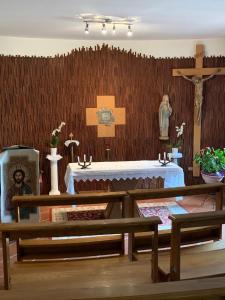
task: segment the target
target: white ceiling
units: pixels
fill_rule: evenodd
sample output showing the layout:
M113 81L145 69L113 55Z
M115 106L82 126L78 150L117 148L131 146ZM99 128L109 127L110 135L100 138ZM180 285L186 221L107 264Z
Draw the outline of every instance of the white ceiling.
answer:
M112 0L18 0L0 0L0 36L7 36L49 38L70 39L105 40L132 39L136 40L163 39L213 38L214 37L225 37L225 0ZM126 36L127 28L125 25L117 25L117 35L113 36L110 29L106 36L101 34L101 24L90 24L90 35L84 35L84 23L75 16L86 13L97 14L108 16L121 17L136 17L140 20L133 27L134 34L130 38Z

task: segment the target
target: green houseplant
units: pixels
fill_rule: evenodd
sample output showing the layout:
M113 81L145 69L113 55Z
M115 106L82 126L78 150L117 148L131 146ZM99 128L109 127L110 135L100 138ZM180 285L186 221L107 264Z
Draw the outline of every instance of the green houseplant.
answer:
M215 149L212 147L206 147L200 151L200 154L195 154L194 161L201 167L201 171L203 179L206 181L208 177L209 181L206 183L211 183L216 181L220 181L223 179L225 170L225 149Z

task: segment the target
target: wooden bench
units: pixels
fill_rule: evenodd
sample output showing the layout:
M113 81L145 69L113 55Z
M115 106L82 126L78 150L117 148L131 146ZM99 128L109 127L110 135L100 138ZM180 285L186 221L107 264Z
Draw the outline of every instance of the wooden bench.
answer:
M3 263L4 275L4 285L5 289L10 289L10 266L9 243L10 240L26 239L30 239L48 237L71 236L75 235L77 236L94 235L126 233L149 231L154 231L154 237L152 253L152 280L157 283L158 279L157 277L158 273L158 225L162 221L157 217L153 217L144 219L136 218L112 219L106 220L78 221L59 223L48 223L24 224L20 223L12 224L0 224L0 232L2 232ZM133 255L133 247L132 243L129 243L128 252L128 257L131 259Z
M124 250L123 236L120 234L115 236L99 237L91 237L79 239L59 240L44 239L36 240L21 240L17 241L17 258L19 261L25 259L52 259L50 258L72 257L104 254L106 255L118 253L123 254ZM15 214L16 222L20 222L20 208L25 207L33 207L75 205L91 204L110 203L121 203L123 216L129 217L133 210L132 206L133 204L128 197L126 192L121 191L121 192L88 193L72 195L61 195L51 196L47 195L33 196L26 195L22 196L14 196L12 200L15 210Z
M172 221L171 244L171 248L170 253L161 253L159 260L159 273L162 281L169 280L171 281L178 280L196 278L212 277L225 275L225 241L223 240L218 241L205 244L201 244L186 248L181 248L181 228L189 228L199 226L220 225L225 223L225 211L216 211L214 212L193 213L189 214L173 215L169 217Z
M135 201L139 200L152 199L168 198L173 197L185 196L189 196L215 193L215 210L218 211L222 209L225 189L225 184L219 183L214 184L205 184L174 188L154 189L134 190L130 190L127 192L130 197L132 201L132 206L135 210ZM206 241L213 240L217 240L221 238L222 226L220 223L220 225L216 225L204 227L200 226L191 228L182 228L181 233L181 244L184 245L193 243ZM170 247L170 240L171 230L160 230L159 235L159 247L161 248ZM146 244L145 238L146 240L146 233L139 234L135 234L135 248L137 251L140 250L149 249L150 244ZM135 214L134 210L131 215Z

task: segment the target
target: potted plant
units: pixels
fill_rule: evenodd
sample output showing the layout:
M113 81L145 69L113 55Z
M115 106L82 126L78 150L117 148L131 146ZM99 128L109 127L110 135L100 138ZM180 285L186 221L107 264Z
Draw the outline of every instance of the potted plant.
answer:
M225 170L225 149L215 149L212 147L206 147L200 151L200 154L195 154L194 160L201 168L201 173L203 178L206 183L210 183L219 182L223 179Z
M184 126L187 124L183 122L180 127L178 126L175 127L177 135L176 136L176 140L167 145L167 146L172 152L173 153L177 153L178 151L181 147L183 143L183 136Z
M57 128L52 131L50 142L51 152L55 152L53 153L56 154L56 149L60 141L59 136L59 135L61 132L63 126L65 126L65 122L61 122L61 123L58 128Z

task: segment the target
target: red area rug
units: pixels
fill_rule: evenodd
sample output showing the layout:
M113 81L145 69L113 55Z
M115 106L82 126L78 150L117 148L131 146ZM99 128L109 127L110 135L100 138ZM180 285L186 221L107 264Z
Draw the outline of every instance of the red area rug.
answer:
M85 211L71 211L67 212L67 217L68 221L77 220L90 220L105 219L105 215L104 214L105 210L87 210Z

